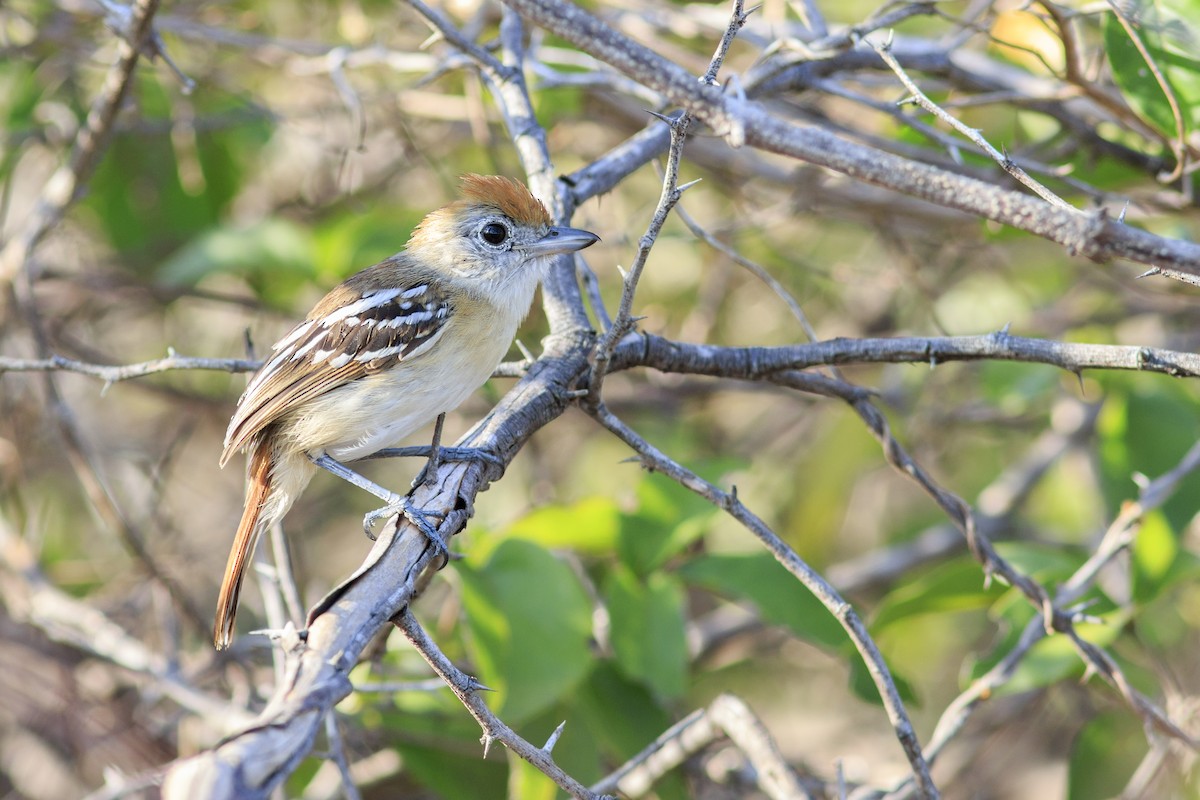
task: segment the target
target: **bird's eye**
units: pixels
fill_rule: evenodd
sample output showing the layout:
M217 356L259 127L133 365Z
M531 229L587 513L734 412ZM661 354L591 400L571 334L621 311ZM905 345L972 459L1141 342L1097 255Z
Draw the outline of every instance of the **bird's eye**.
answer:
M491 245L501 245L508 237L508 230L501 224L493 222L486 225L482 228L481 233L482 238Z

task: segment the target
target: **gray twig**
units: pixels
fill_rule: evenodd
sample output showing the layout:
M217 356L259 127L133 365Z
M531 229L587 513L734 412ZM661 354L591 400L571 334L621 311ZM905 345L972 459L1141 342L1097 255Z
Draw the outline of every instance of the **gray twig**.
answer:
M890 42L881 44L868 38L867 41L897 76L911 94L911 99L921 107L955 129L982 150L1016 180L1030 189L1040 197L1060 209L1070 211L1076 210L1072 206L1029 175L1009 157L999 151L986 140L979 131L967 126L931 100L924 93L909 76L890 51Z
M533 765L573 797L588 800L607 800L609 796L586 788L558 766L547 749L534 745L522 738L493 714L479 695L480 685L475 679L458 669L441 651L416 620L407 607L394 620L395 624L436 673L443 679L483 729L483 741L485 755L491 743L496 740Z
M637 452L645 468L661 473L720 508L744 526L762 542L779 563L801 582L840 623L862 657L881 697L896 736L908 760L922 797L937 798L939 794L921 752L921 747L885 661L857 613L819 573L814 570L761 519L742 504L734 492L726 492L671 459L648 442L601 404L587 411L599 423Z
M619 792L621 796L635 798L644 796L661 777L691 756L723 736L728 737L746 757L754 769L759 787L771 800L794 800L813 797L802 785L773 740L768 730L744 701L732 694L721 694L705 708L695 711L671 727L619 768L591 787L593 791Z

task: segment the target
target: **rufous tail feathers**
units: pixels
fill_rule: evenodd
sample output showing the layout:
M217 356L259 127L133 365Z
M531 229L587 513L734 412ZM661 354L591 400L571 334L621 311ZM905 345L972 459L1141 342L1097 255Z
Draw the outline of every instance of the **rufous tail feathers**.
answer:
M262 519L262 512L272 490L272 448L268 442L260 440L252 449L249 467L248 486L244 510L228 559L217 602L213 636L214 645L219 651L228 648L232 640L241 587L247 566L253 555L256 542L266 521Z

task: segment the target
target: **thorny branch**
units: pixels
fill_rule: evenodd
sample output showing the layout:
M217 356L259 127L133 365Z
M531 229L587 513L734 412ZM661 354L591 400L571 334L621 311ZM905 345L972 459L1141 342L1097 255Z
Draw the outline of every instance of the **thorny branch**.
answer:
M1088 214L1054 208L1022 195L999 191L995 187L849 142L816 127L802 127L780 119L753 100L698 83L678 65L625 36L582 9L559 0L505 0L507 4L531 20L632 77L663 93L736 148L745 145L832 169L850 177L1021 229L1065 246L1069 252L1100 260L1123 258L1153 266L1200 274L1200 245L1165 239L1111 220L1105 213Z
M886 663L862 621L854 610L823 577L806 563L761 519L743 505L734 490L727 492L704 480L655 448L604 407L600 405L589 412L599 423L637 452L645 468L666 475L691 491L705 498L734 518L758 538L779 563L801 582L838 620L862 657L880 694L896 735L909 761L922 797L935 798L940 795L930 776L915 733Z
M1200 360L1190 353L1151 348L1090 345L1014 337L1005 330L988 336L888 339L842 339L776 348L744 348L692 345L634 332L633 295L651 245L679 192L677 173L685 129L694 117L730 142L810 161L883 186L1014 225L1094 258L1131 257L1171 276L1199 272L1196 247L1139 232L1099 215L1087 216L1061 206L1051 212L1025 199L933 169L922 169L814 130L803 131L772 116L755 102L754 93L789 74L830 69L857 56L852 46L867 33L935 9L924 2L890 10L846 31L829 32L814 3L805 9L807 29L769 49L762 68L719 89L715 78L729 47L749 15L738 1L705 77L698 83L683 70L595 23L594 17L556 0L512 0L502 19L498 51L485 47L439 12L414 0L410 3L458 53L440 60L367 48L324 48L293 42L291 68L330 72L349 105L359 104L342 70L371 63L430 73L471 66L491 89L534 188L561 218L667 150L663 197L625 285L618 314L598 342L584 334L586 319L573 271L561 264L546 290L553 334L543 355L498 371L526 378L470 438L496 449L507 464L532 432L562 413L591 365L589 413L638 452L644 466L666 473L741 521L837 615L871 668L914 773L896 792L937 795L927 768L986 694L1004 683L1036 642L1056 631L1068 634L1086 665L1113 684L1149 725L1194 746L1194 741L1151 701L1133 689L1112 657L1074 632L1078 600L1105 566L1129 545L1145 512L1159 504L1200 458L1194 449L1176 469L1143 487L1140 500L1121 511L1090 560L1053 593L999 560L974 509L938 483L900 444L866 388L801 370L841 364L1005 360L1047 364L1076 373L1086 369L1131 369L1187 377L1200 376ZM1043 615L1030 621L1016 648L948 708L923 755L884 663L855 612L732 493L706 482L646 442L606 407L600 392L605 373L635 367L757 381L844 400L876 436L889 463L918 483L963 531L985 570L1019 586ZM405 607L429 553L393 528L359 571L315 610L308 645L287 630L276 635L287 673L264 716L218 748L221 756L242 756L235 788L276 786L308 750L322 724L339 752L338 732L330 710L349 690L348 673L371 635ZM519 10L593 53L592 65L610 65L626 74L623 87L685 108L664 126L657 121L565 180L555 182L545 132L537 122L522 70L532 56L534 74L551 75L527 48ZM34 218L0 251L0 283L11 282L30 266L32 251L63 215L89 176L119 108L139 50L145 53L154 0L135 5L127 45L77 139L70 160L48 184ZM660 759L661 743L680 744L684 755L697 745L689 732L719 724L718 703L683 720L645 753L590 791L555 766L548 750L527 743L487 710L477 694L478 685L450 664L404 609L397 622L482 724L486 741L502 740L578 798L653 780L678 761ZM128 366L100 365L43 353L38 359L0 358L0 372L76 372L110 383L178 369L248 371L257 365L247 360L170 357ZM474 498L497 473L484 462L446 467L438 497L422 499L450 510L441 532L452 536L464 525ZM222 714L207 697L170 684L179 676L117 636L117 650L96 649L94 654L163 682L176 702L206 718ZM771 796L797 796L796 778L760 728L766 761L755 763ZM259 47L265 44L174 20L176 27L205 40L223 37L235 47ZM189 782L184 764L171 783L181 797L203 782ZM925 98L897 57L888 62L916 97ZM1008 171L1015 162L964 129ZM596 67L582 85L601 86L609 76ZM588 288L598 320L606 317L598 289ZM272 760L258 762L250 755L266 744ZM800 313L798 303L776 283L773 287ZM338 761L353 797L344 758ZM692 230L716 246L693 222ZM215 766L209 776L228 777ZM215 797L223 786L207 784Z
M1004 155L987 141L980 132L968 127L931 100L912 80L891 52L891 42L880 43L867 39L871 46L894 72L911 94L911 100L927 111L948 124L975 144L1016 180L1027 187L1040 197L1057 208L1070 211L1075 210L1072 206L1029 175L1011 159Z
M652 248L673 207L677 204L684 191L693 184L678 186L678 169L690 122L689 116L684 115L676 118L663 120L670 126L671 139L662 191L656 208L646 232L640 239L632 268L623 275L622 294L616 316L595 347L588 402L595 405L600 402L604 378L608 371L613 352L622 338L633 330L636 322L632 314L634 296Z
M423 629L409 610L405 610L395 619L395 624L436 673L442 678L484 730L482 741L484 756L494 741L498 741L539 769L571 796L585 800L611 800L611 796L587 789L566 773L554 762L550 748L538 747L522 738L493 713L479 695L480 690L487 690L478 681L460 670L444 655Z
M1191 448L1176 467L1142 486L1138 500L1126 505L1108 528L1095 552L1056 592L1054 602L1062 608L1073 604L1092 586L1103 568L1132 545L1138 528L1147 513L1161 506L1171 495L1182 479L1200 467L1200 444ZM984 700L1010 680L1021 662L1035 644L1050 634L1040 617L1034 617L1024 628L1016 645L986 673L978 678L944 710L926 747L926 755L932 763L962 728L972 713ZM1194 748L1198 745L1192 736L1177 729L1164 712L1135 690L1130 689L1123 677L1117 687L1147 723ZM892 797L907 797L906 787L911 790L910 782L906 781L893 791ZM1092 645L1086 647L1098 651L1089 656L1111 662Z
M800 782L787 763L767 729L746 704L734 695L724 694L719 696L706 707L695 711L671 727L639 753L592 787L593 791L619 791L621 796L635 798L644 796L658 780L689 757L723 736L727 737L737 745L755 770L763 792L773 800L791 800L813 796Z

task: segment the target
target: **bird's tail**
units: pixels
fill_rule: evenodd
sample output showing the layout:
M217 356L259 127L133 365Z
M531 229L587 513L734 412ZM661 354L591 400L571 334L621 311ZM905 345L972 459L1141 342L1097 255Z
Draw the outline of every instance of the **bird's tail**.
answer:
M244 509L228 559L218 598L213 633L214 646L220 651L228 648L232 640L241 587L246 569L253 556L255 545L263 529L273 522L270 515L264 516L263 511L271 495L273 478L273 465L272 448L269 442L261 441L251 448L247 491Z

